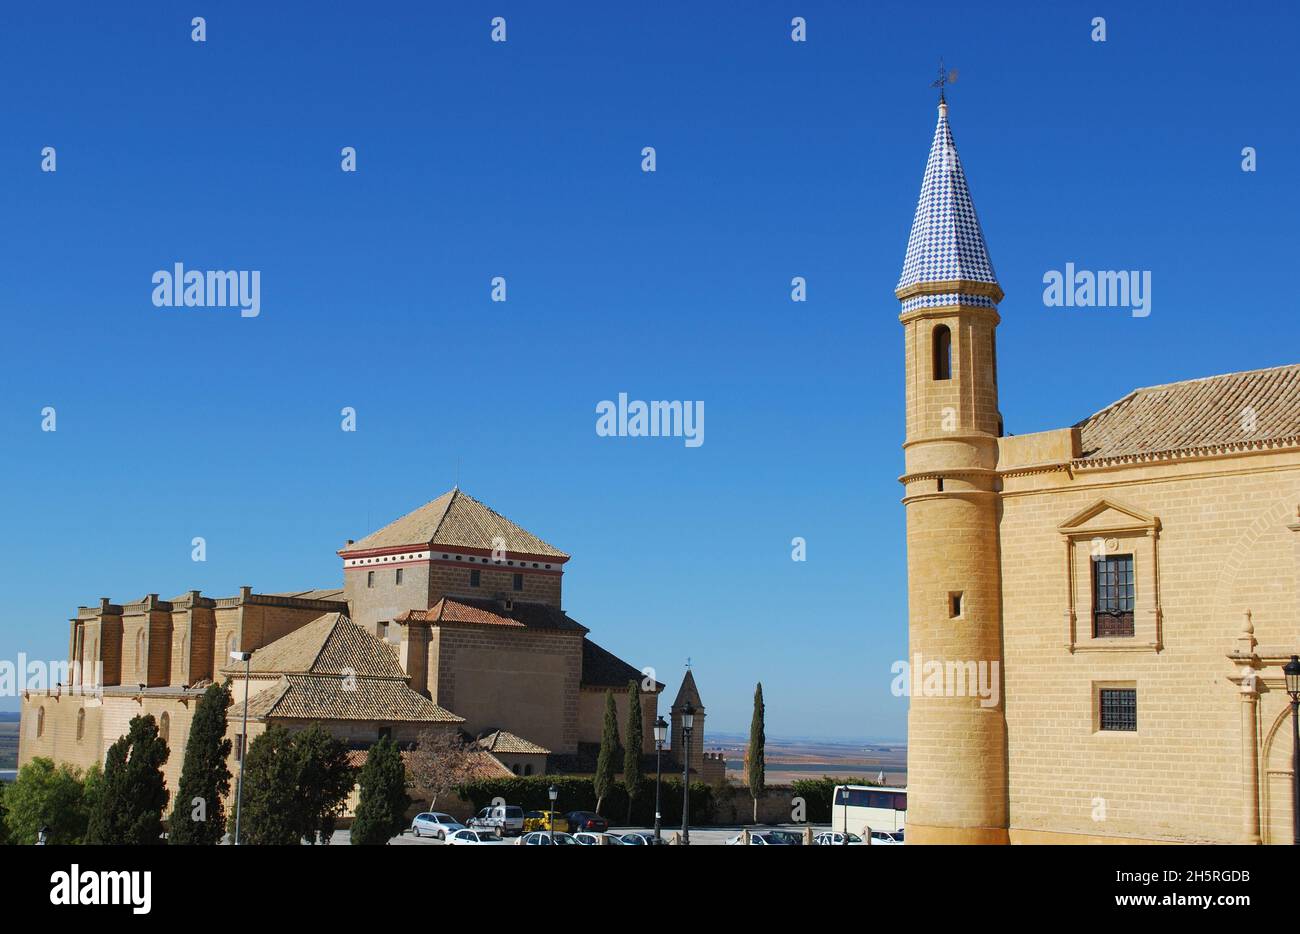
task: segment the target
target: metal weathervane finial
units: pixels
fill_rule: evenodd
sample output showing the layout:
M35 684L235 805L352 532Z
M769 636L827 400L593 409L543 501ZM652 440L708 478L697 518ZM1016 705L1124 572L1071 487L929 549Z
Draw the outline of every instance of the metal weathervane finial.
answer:
M938 71L938 78L929 86L940 89L940 95L939 99L940 103L946 103L945 96L945 91L946 85L955 83L959 74L956 69L949 71L945 69L943 58L941 57L939 62Z

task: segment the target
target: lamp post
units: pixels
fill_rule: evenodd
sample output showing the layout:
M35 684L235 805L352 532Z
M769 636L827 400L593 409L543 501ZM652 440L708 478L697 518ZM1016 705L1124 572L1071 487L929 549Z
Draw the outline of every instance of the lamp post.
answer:
M683 760L683 808L681 845L689 845L689 769L690 741L693 725L695 709L691 704L687 703L682 710L682 726L684 739Z
M241 814L242 806L242 783L248 744L247 728L248 705L250 684L251 652L230 652L233 661L243 661L245 665L245 695L243 707L243 723L239 749L240 767L237 782L236 821L234 840L234 845L240 845Z
M43 826L39 828L36 843L35 845L42 846L47 845L47 827Z
M550 843L554 846L554 841L556 814L556 804L558 796L558 789L552 784L548 790L548 796L550 801L549 828L549 835Z
M661 837L661 817L660 798L661 776L661 757L663 746L668 730L668 723L659 715L654 723L653 730L656 749L656 787L654 826L654 837L657 845L660 841Z
M1293 845L1300 845L1300 656L1292 655L1290 660L1283 668L1286 690L1290 698L1291 705L1293 733Z

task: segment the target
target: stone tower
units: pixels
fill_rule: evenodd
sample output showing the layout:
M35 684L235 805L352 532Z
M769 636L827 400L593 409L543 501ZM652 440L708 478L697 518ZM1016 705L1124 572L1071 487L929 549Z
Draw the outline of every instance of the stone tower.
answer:
M906 413L905 474L911 691L909 714L907 835L909 843L1008 843L1007 748L1003 698L997 456L1001 427L997 390L995 337L1001 292L949 128L946 103L942 101L897 293L905 339ZM980 677L991 690L980 696Z
M694 708L689 767L690 771L698 773L702 771L703 761L705 709L701 699L691 670L688 668L670 710L670 744L675 756L681 765L679 753L683 750L685 739L683 729L682 714L688 703Z

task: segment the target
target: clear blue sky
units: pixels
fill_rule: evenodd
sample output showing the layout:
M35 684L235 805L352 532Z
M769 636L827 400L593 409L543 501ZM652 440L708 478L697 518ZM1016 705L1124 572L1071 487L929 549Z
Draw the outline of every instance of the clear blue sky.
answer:
M1295 6L1287 4L658 3L268 4L201 2L13 6L0 33L0 214L6 231L0 293L1 657L65 655L69 614L100 597L293 590L339 583L338 547L451 487L459 464L461 487L573 555L565 581L566 607L606 647L676 687L689 655L714 730L746 730L754 681L764 681L770 736L902 737L906 703L889 695L890 664L907 652L902 493L902 360L896 284L936 114L930 82L941 53L961 74L949 96L953 129L1003 289L999 376L1007 430L1019 434L1073 423L1140 385L1296 361L1295 292L1296 223ZM189 268L261 270L262 314L153 307L151 274L180 260ZM1070 262L1082 268L1152 270L1152 315L1042 306L1042 274ZM704 400L707 441L597 438L594 406L623 390L633 398ZM489 281L507 276L509 302L489 302ZM808 277L809 302L789 301L793 275ZM493 15L507 17L508 43L488 41ZM808 18L808 42L789 41L791 16ZM207 16L207 43L190 41L190 16ZM341 147L357 147L359 172L340 172ZM642 146L657 147L658 173L640 172ZM1242 147L1257 147L1259 172L1240 171ZM57 173L39 171L43 146L57 147ZM356 407L359 431L340 431L341 407ZM791 537L807 538L808 562L790 561ZM1108 42L1089 41L1095 15L1107 16ZM192 537L208 539L207 563L190 561ZM57 433L40 431L42 407L57 408Z

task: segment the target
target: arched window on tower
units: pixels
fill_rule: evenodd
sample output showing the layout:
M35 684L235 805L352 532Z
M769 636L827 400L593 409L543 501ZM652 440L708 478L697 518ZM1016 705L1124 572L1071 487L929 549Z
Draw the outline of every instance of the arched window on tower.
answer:
M143 682L147 671L146 658L146 630L142 627L138 633L136 645L136 673L139 680Z
M932 338L933 360L933 379L938 380L949 380L951 376L951 333L947 325L939 325L934 328Z
M170 728L170 717L168 712L165 711L161 713L159 721L159 735L165 743L169 742Z
M79 741L83 740L84 736L85 716L85 708L78 709L76 724L76 739Z

